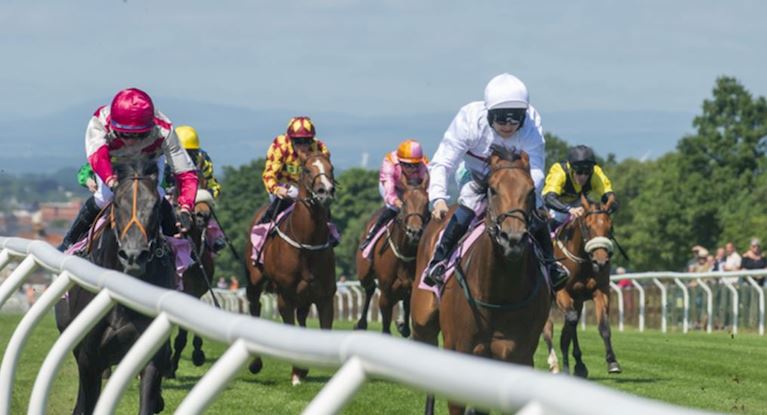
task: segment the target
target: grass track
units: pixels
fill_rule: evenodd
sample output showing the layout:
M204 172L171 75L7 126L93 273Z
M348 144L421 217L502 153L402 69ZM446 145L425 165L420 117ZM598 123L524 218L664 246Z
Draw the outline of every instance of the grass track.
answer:
M725 333L706 334L698 333L664 335L656 331L641 333L631 330L613 333L614 348L625 373L607 376L602 342L594 328L579 333L586 363L592 380L602 385L631 393L680 405L734 413L767 414L767 338L748 333L733 337ZM292 387L289 381L290 365L273 359L265 359L264 371L254 377L245 368L208 410L213 414L278 414L300 413L333 374L334 370L312 368L307 382L298 387ZM367 382L343 412L350 414L409 414L422 413L423 393L383 381L372 380ZM23 354L14 388L12 414L25 413L35 375L48 350L58 335L51 315L36 329ZM212 360L220 356L226 348L223 344L207 341L204 348L209 362L197 369L190 362L191 338L182 359L177 379L163 381L166 414L176 408L186 394L210 366ZM74 359L68 359L63 366L49 402L49 414L71 413L77 389L77 373ZM0 351L4 351L7 342L21 316L0 314ZM135 414L138 403L137 381L133 383L118 409L118 414ZM547 365L542 341L536 356L536 367L543 368ZM438 413L446 413L445 400L438 400ZM338 329L351 329L351 323L336 323ZM380 328L375 323L371 323L371 330Z

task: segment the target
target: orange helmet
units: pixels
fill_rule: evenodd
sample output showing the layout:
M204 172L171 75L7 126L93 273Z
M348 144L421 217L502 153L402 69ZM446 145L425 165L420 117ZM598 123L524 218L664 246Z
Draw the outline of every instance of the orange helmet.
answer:
M412 139L408 139L400 143L397 150L397 157L400 162L415 164L420 163L426 163L427 160L423 153L420 143Z
M287 130L287 136L292 139L295 138L314 138L316 134L315 128L310 118L305 116L300 116L294 117L290 120Z

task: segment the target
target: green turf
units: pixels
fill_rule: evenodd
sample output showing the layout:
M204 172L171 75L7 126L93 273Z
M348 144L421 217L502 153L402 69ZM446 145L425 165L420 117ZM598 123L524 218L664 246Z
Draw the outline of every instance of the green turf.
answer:
M698 333L664 335L656 331L640 333L630 329L622 333L615 331L613 338L615 350L625 373L607 376L602 343L595 329L584 332L579 332L585 360L592 380L600 384L632 393L681 405L725 412L744 413L767 413L767 372L764 368L767 361L766 339L753 334L744 334L733 337L725 333L706 334ZM245 368L210 408L208 413L221 414L244 413L300 413L333 374L334 370L312 369L306 382L296 388L290 385L290 364L266 358L263 372L254 377ZM421 413L423 405L423 396L421 392L387 382L374 380L367 382L343 412L351 414L396 413ZM25 413L34 378L45 355L58 335L52 316L48 316L34 333L24 351L14 387L12 413ZM225 349L223 344L206 341L205 350L209 360L201 368L195 368L190 362L191 339L182 359L177 379L163 381L166 413L174 409L211 364ZM49 406L49 414L70 413L74 403L77 386L77 375L74 359L67 359L55 383ZM4 351L5 345L20 317L15 315L0 315L0 351ZM118 414L132 414L136 412L138 395L136 380L118 408ZM536 357L536 367L546 368L546 358L542 342ZM438 400L438 413L446 413L444 401ZM351 324L336 323L337 328L350 330ZM381 327L371 322L371 330Z

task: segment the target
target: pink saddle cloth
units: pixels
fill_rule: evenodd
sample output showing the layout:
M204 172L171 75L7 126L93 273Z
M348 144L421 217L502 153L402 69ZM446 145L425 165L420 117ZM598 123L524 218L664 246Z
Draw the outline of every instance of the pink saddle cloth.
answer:
M191 255L192 249L191 242L187 239L179 239L164 235L166 241L171 249L174 256L174 260L176 272L176 286L179 291L183 290L183 274L194 262ZM102 217L96 222L96 226L92 227L87 236L78 241L66 250L65 254L73 255L81 252L85 250L89 240L94 232L105 224L106 219Z
M362 253L364 258L371 258L372 253L375 246L377 242L386 231L391 224L393 223L394 219L390 219L386 224L379 229L373 237L371 241L363 251Z
M277 216L275 220L271 222L255 225L251 230L250 237L252 245L251 258L252 261L257 264L263 264L263 247L270 234L273 232L275 227L282 223L282 222L294 208L296 206L292 203L291 206L287 208ZM337 245L340 241L340 234L334 223L328 221L327 225L330 233L330 241L332 246Z

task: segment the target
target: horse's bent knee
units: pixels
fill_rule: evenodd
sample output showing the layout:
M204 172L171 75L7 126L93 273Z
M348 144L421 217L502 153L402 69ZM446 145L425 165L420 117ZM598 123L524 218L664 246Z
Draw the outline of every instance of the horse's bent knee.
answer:
M578 320L578 313L574 310L570 310L565 313L565 319L566 323L571 324L577 324Z

